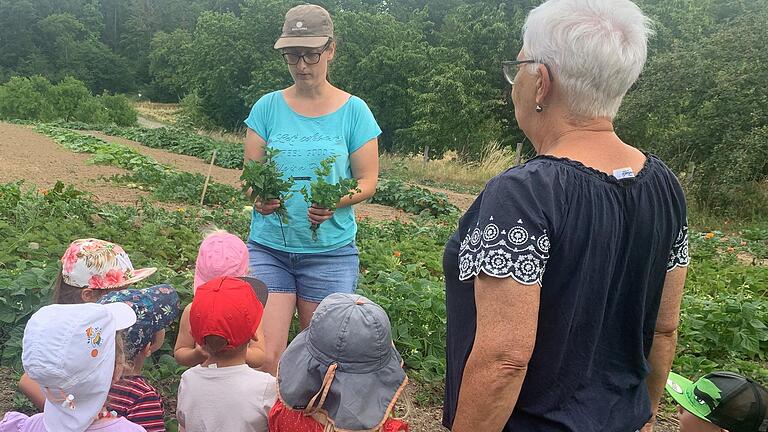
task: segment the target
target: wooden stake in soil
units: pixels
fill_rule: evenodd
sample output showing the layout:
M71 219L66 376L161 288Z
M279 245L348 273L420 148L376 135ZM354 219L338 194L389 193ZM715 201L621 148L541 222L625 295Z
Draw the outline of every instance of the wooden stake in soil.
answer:
M210 163L208 172L205 180L204 185L201 196L200 203L201 207L203 205L204 199L211 174L212 168L214 164L216 156L217 149L214 149L212 155L211 161Z
M517 143L515 159L515 166L519 165L521 161L521 157L523 146L523 142L519 142L521 143Z

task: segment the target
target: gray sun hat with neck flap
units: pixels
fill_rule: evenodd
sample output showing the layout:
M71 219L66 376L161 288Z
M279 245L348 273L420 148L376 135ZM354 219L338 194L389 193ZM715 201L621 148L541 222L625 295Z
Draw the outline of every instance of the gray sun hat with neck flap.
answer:
M381 427L388 417L408 380L402 366L401 356L392 344L390 321L382 308L365 297L353 294L334 293L325 298L319 305L312 318L309 327L296 336L283 354L278 367L278 397L288 407L331 423L339 431L368 431Z
M325 9L316 5L307 4L294 7L287 12L281 35L275 43L274 48L278 49L290 47L298 47L317 48L322 47L332 39L334 31L333 23L329 14Z

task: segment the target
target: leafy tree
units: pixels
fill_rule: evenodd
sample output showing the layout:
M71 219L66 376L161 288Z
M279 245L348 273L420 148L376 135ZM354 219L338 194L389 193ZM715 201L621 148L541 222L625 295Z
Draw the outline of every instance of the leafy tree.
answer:
M31 119L50 120L53 114L51 110L51 105L48 99L52 86L48 80L40 76L35 76L27 78L15 76L11 78L8 82L0 87L0 118L7 119Z
M734 205L735 199L743 194L735 193L736 186L744 183L765 181L768 177L763 163L765 147L757 144L764 128L768 123L768 90L763 83L768 82L768 54L764 48L768 42L768 33L753 30L768 20L768 10L738 18L723 24L709 37L681 45L668 54L657 55L650 60L643 75L633 91L627 98L618 118L618 127L629 142L660 154L676 171L685 172L691 190L701 202L725 212L738 213L751 207Z
M247 0L242 4L240 17L247 29L247 45L244 52L233 53L245 62L244 68L248 71L248 78L245 82L242 90L246 112L258 98L269 92L289 86L292 82L289 72L278 51L273 48L274 44L280 33L285 13L297 3L292 0ZM242 123L243 117L235 120L238 128Z
M416 16L409 22L399 22L393 16L383 13L377 14L348 12L338 14L336 18L339 39L337 57L331 67L331 81L362 98L368 103L382 128L383 132L380 142L382 149L395 150L395 132L399 129L409 127L412 121L414 100L411 96L409 79L423 73L431 67L428 53L429 47L422 32L423 17Z
M150 62L149 69L153 82L156 86L157 93L162 97L158 99L170 99L167 95L172 95L177 101L183 98L189 89L190 84L187 79L191 65L189 58L192 42L192 36L190 32L182 29L178 29L172 33L159 32L153 37L149 58Z
M53 14L40 21L38 26L44 37L49 43L44 48L58 70L63 70L72 69L77 67L75 60L75 52L79 43L87 39L89 33L85 26L72 15L68 14Z
M79 121L95 123L105 123L106 116L104 107L95 101L87 87L81 82L70 76L68 76L57 85L52 88L49 97L49 101L56 110L56 117L68 121Z
M20 0L16 1L0 1L0 65L7 71L0 75L0 82L4 81L12 75L17 70L21 69L27 58L29 58L35 50L35 29L33 24L38 18L34 4L29 0ZM44 65L37 73L43 73L46 68Z
M461 5L450 12L446 17L438 35L441 45L450 49L463 49L470 57L470 63L475 67L485 72L484 84L492 89L494 100L503 100L509 91L508 86L501 73L501 61L514 59L522 46L522 27L528 9L520 7L512 7L507 3L492 3L480 2ZM517 129L513 108L508 104L495 104L493 114L503 127L503 137L509 141L522 135Z
M398 131L398 149L408 153L417 153L425 146L429 146L432 156L441 156L446 150L457 150L462 155L470 158L479 154L489 142L501 140L501 126L498 120L491 114L500 102L495 96L494 90L484 84L485 78L484 71L465 66L470 63L466 52L439 48L434 50L431 57L446 59L439 63L428 73L413 80L414 87L412 95L415 101L414 122L411 127Z
M252 47L248 39L249 27L232 13L204 12L199 18L190 52L195 66L190 71L190 83L200 96L204 113L217 124L230 128L236 127L247 115L247 109L241 90L250 77L251 66L249 51Z

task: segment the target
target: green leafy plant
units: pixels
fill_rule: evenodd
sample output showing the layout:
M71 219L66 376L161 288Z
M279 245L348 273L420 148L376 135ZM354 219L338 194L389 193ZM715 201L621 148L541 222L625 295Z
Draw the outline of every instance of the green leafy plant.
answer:
M371 199L372 203L385 205L401 209L406 212L416 214L427 213L433 216L456 214L459 209L450 202L445 194L431 192L430 190L417 186L408 184L400 179L380 179L377 187L377 191Z
M106 92L99 96L94 96L84 83L70 76L66 77L56 85L52 84L45 78L40 76L24 77L15 76L8 82L0 86L0 118L45 121L57 120L83 122L100 125L113 123L125 126L135 125L137 121L137 113L126 97L119 95L111 95Z
M279 154L279 150L266 147L263 161L248 161L245 165L241 176L244 192L251 188L251 196L259 199L265 201L276 199L280 201L280 207L274 212L283 223L288 223L288 215L285 206L285 202L291 195L290 190L294 183L293 179L284 179L283 173L278 166L276 162L275 157Z
M130 128L110 126L101 130L107 134L113 136L117 136L135 141L149 147L162 149L175 153L191 156L210 161L213 151L216 150L216 158L214 164L221 167L238 169L243 168L243 145L215 140L211 138L199 135L192 130L176 127L166 127L154 129L135 127Z
M307 203L316 207L328 209L332 211L335 210L341 198L353 195L360 192L358 185L357 180L353 178L342 179L337 183L329 183L326 179L331 173L332 168L336 158L334 155L321 161L319 167L315 168L316 179L309 186L309 190L305 185L301 190L302 195ZM320 228L318 224L312 223L310 228L312 232L312 236L313 240L317 240L317 230Z

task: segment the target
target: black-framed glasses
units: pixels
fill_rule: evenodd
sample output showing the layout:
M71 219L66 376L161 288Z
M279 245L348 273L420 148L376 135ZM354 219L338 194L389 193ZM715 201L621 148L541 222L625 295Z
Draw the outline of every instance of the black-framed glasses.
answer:
M299 54L288 52L283 52L282 56L285 62L290 65L294 65L298 64L299 60L303 59L304 62L309 65L313 65L319 63L322 54L327 50L331 43L327 43L320 52L312 52L303 54Z
M518 71L517 66L524 64L536 64L536 63L544 65L547 70L549 77L550 81L553 81L553 76L551 70L547 64L537 60L531 59L527 60L502 61L502 69L504 77L509 85L512 86L514 85L514 79Z

